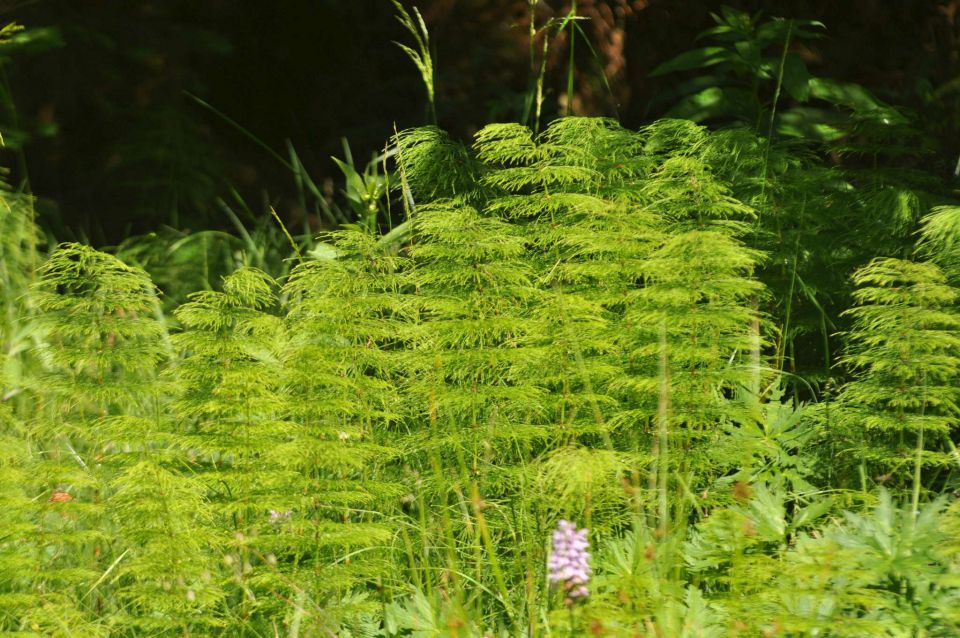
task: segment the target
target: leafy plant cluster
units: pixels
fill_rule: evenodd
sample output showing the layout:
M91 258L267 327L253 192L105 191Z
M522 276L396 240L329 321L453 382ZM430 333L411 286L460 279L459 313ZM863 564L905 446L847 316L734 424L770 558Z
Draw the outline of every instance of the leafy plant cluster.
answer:
M211 264L203 235L173 262L133 241L117 253L152 267L157 278L117 257L77 243L62 243L43 257L30 198L0 190L0 635L21 636L661 636L953 636L960 628L958 479L960 207L936 177L898 165L872 142L889 110L866 104L851 117L794 108L777 113L779 90L837 105L786 47L791 38L813 37L817 23L765 25L726 11L711 34L720 45L678 58L661 72L713 67L722 92L701 88L677 108L724 107L701 118L729 117L735 125L714 132L688 119L663 119L633 132L606 118L565 117L536 132L520 124L489 124L465 147L435 126L402 131L363 173L343 162L353 225L299 244L291 234L241 230L247 253L229 247ZM551 585L549 537L559 519L577 534L577 596ZM416 12L404 21L419 49L405 49L433 87L428 35ZM789 128L801 117L833 117L834 132L814 143L799 141ZM406 220L392 230L376 221L391 187ZM585 581L578 526L589 528L592 572ZM841 147L873 163L829 160ZM752 94L734 89L745 77L755 79ZM391 155L395 169L389 179L378 166ZM760 88L774 82L772 102Z
M863 185L858 192L811 156L771 144L742 128L712 132L686 120L662 120L635 132L603 119L563 118L538 135L518 124L490 124L467 149L433 126L398 134L397 170L411 238L398 247L362 226L333 233L279 282L253 266L237 269L215 290L196 291L166 322L155 286L143 270L80 244L62 244L40 263L29 199L3 195L4 347L0 630L15 636L385 636L582 635L773 636L952 635L957 631L956 542L960 511L946 500L956 484L956 377L960 370L955 257L958 208L944 203L925 219L915 251L868 259L856 270L843 359L846 381L834 392L805 403L790 368L791 298L805 261L833 259L792 211L866 206L874 195ZM590 595L571 606L547 582L547 538L558 518L581 521L596 548Z

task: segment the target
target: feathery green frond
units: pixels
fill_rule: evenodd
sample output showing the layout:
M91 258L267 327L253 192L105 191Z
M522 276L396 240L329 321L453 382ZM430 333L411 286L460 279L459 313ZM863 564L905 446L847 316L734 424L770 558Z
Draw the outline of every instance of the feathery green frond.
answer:
M953 308L959 293L947 283L945 274L935 264L886 258L878 258L854 273L856 307L848 311L854 325L846 334L848 348L842 360L856 375L843 389L837 400L843 409L841 433L848 438L848 447L844 454L850 461L863 464L869 478L901 488L908 483L910 468L914 468L914 489L919 489L919 472L925 468L933 469L954 463L946 447L956 423L958 409L955 385L960 368L960 322Z

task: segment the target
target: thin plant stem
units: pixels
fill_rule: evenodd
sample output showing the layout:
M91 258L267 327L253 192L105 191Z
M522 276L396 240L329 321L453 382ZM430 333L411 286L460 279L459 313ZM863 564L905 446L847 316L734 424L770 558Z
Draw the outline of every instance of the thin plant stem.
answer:
M669 433L670 387L668 364L668 354L666 320L661 320L659 340L659 367L658 372L660 384L657 412L657 419L658 433L655 454L657 462L658 508L660 529L665 533L668 528L668 511L669 501L667 492L668 488L669 443L668 439Z
M528 0L529 13L528 20L529 73L528 82L521 122L525 124L529 124L531 113L535 99L535 90L537 79L536 42L537 35L536 18L536 10L537 0Z
M921 401L920 414L920 425L917 442L912 491L912 503L911 516L915 523L919 512L919 502L921 487L921 480L923 460L924 440L925 431L923 419L926 405L926 393L925 374L921 379L921 387L924 395Z
M576 0L572 0L570 12L570 20L568 28L569 36L569 54L567 75L566 98L566 115L573 115L573 110L574 77L575 59L576 23L575 18L577 14L577 4Z
M540 124L542 109L542 105L544 100L543 93L543 87L546 70L547 56L549 49L549 32L544 28L544 39L540 67L536 82L536 87L534 128L533 129L534 135L538 134L540 130Z

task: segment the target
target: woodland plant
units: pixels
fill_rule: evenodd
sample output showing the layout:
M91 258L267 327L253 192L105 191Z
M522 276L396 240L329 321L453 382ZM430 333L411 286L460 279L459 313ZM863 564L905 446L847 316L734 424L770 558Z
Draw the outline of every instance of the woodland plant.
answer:
M957 633L958 514L956 433L958 209L945 203L926 218L918 245L908 240L927 200L866 171L854 176L824 163L815 152L739 128L714 132L687 120L662 119L634 132L604 118L557 119L538 134L519 124L491 124L467 147L434 126L397 133L393 186L406 217L403 233L380 234L371 207L387 184L375 179L357 225L325 235L307 252L291 237L291 261L280 280L239 260L218 283L206 281L167 317L147 272L83 245L62 243L40 265L27 201L2 192L0 251L4 306L0 425L0 633L13 636L555 636L948 636ZM902 202L902 222L879 240L854 247L816 237L887 200ZM797 350L816 342L818 369L806 376ZM825 264L849 269L811 280ZM840 339L846 344L837 367L831 351Z
M586 598L589 594L588 583L590 571L587 534L588 529L577 530L574 523L561 519L552 537L552 550L548 563L548 579L552 585L559 586L564 596L564 605L573 605L577 600Z
M392 430L398 421L397 358L398 326L404 311L397 293L400 258L384 253L369 234L354 230L340 232L329 238L336 256L303 262L294 269L285 286L287 344L281 356L287 419L296 426L289 438L271 452L271 457L299 473L298 482L288 492L296 499L293 517L284 526L298 530L295 553L301 565L289 578L298 588L303 587L315 609L324 602L347 618L371 603L349 595L354 587L375 578L381 582L390 569L388 548L393 537L387 521L404 489L386 470L398 455Z
M959 206L936 177L895 163L925 151L907 116L854 85L813 77L790 43L818 36L819 22L759 19L725 8L710 31L711 46L682 55L655 73L705 71L678 89L673 116L632 131L609 119L566 116L541 128L542 72L524 124L492 123L463 145L435 125L397 132L390 148L359 172L344 148L349 214L331 210L291 147L288 167L330 222L354 222L315 241L262 225L249 232L223 200L241 238L209 233L127 241L117 255L150 266L157 276L79 243L60 244L42 259L32 199L4 189L0 198L0 635L21 636L610 636L953 636L959 630L957 448ZM436 123L434 55L423 17L395 4L416 48L402 47L420 71ZM548 51L550 33L578 31L575 2L569 15L530 29ZM378 222L394 203L406 216L397 229ZM698 122L733 125L713 132Z
M947 283L945 274L935 264L878 258L854 273L854 279L860 286L854 294L859 304L848 312L855 320L847 336L850 343L844 362L862 374L845 386L837 400L842 410L836 419L849 434L832 433L849 449L839 451L840 458L849 455L860 466L861 478L880 476L878 481L902 488L912 484L914 509L918 508L921 489L932 485L921 476L925 471L937 474L957 464L951 437L958 414L956 382L960 364L960 322L954 310L958 291Z

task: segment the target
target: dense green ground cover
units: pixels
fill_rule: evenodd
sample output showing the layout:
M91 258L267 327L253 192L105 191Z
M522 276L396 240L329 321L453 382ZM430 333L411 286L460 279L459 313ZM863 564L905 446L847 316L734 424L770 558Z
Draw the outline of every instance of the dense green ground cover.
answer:
M312 636L439 635L778 636L954 635L958 627L960 509L950 504L960 460L954 446L960 357L953 249L960 209L942 205L924 221L920 251L901 257L875 257L856 270L843 363L852 375L843 386L803 403L803 379L782 370L790 357L789 300L807 262L831 259L835 246L796 221L803 211L827 224L838 212L865 214L874 196L809 158L771 147L741 128L714 133L684 120L663 120L635 133L601 119L564 118L538 136L519 124L490 125L465 149L432 126L399 134L399 177L411 228L400 244L362 227L335 232L279 282L255 267L238 268L214 291L197 291L168 318L146 271L79 244L63 244L41 259L27 200L8 193L3 210L4 350L0 628L14 636ZM546 580L550 533L561 517L586 526L593 549L590 594L571 604Z
M397 133L389 173L345 167L349 209L356 223L300 243L284 230L244 231L245 250L219 254L204 243L165 240L162 236L119 246L113 255L76 243L44 246L34 219L33 200L10 191L0 191L0 636L954 636L960 631L960 210L950 185L912 164L925 150L906 148L910 119L854 87L811 78L787 52L815 23L774 22L745 43L726 15L713 34L724 47L679 58L658 72L715 67L722 94L691 91L675 115L698 119L695 108L719 108L731 120L714 132L690 119L662 119L634 132L604 118L561 117L537 131L520 124L489 124L466 146L433 125ZM407 51L433 86L426 37L413 18L406 21L421 49ZM820 103L776 113L781 89ZM540 129L534 92L528 122ZM589 574L578 528L590 543Z

